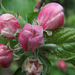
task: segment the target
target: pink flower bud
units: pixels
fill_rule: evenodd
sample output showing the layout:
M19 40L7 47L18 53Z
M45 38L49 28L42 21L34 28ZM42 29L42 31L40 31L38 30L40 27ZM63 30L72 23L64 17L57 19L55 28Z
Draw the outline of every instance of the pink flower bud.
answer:
M5 37L9 39L13 39L15 36L16 31L21 28L20 27L20 26L17 19L12 15L10 14L4 14L0 16L0 33L5 36Z
M50 3L48 4L42 8L42 9L39 13L37 19L37 20L40 26L41 25L42 26L44 30L54 30L61 27L63 25L64 21L64 13L62 12L63 8L60 4L56 3Z
M65 61L61 60L58 60L58 67L63 70L67 69L66 68L66 64Z
M31 57L27 59L26 60L23 65L22 67L22 71L26 73L28 75L40 75L42 73L43 69L43 63L41 61L34 57Z
M7 49L7 46L3 45L5 44L0 44L0 67L5 68L9 67L11 63L12 59L13 53L12 51Z
M33 51L39 46L43 43L43 28L40 26L28 24L25 25L25 26L21 31L19 35L18 39L21 45L24 49L24 51L32 50Z

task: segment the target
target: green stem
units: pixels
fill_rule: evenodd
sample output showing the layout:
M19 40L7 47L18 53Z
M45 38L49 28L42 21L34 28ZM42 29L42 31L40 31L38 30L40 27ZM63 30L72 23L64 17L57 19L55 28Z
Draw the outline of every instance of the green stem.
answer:
M10 46L10 40L8 38L7 48L12 50Z
M34 51L34 55L37 56L38 56L39 50L39 48L38 48Z

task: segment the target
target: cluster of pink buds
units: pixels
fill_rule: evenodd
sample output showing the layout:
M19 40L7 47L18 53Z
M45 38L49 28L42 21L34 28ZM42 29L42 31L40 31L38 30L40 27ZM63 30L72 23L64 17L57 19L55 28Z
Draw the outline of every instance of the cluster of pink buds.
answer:
M27 23L24 27L19 34L19 35L18 39L21 45L24 49L24 51L32 50L32 51L36 50L36 48L40 46L40 45L44 43L43 35L43 31L46 30L51 30L49 31L54 30L61 27L63 25L64 21L64 16L63 11L62 13L63 8L60 4L56 3L50 3L48 4L42 8L42 9L39 13L37 19L37 21L39 25L32 25ZM0 33L6 37L6 38L11 39L15 38L15 35L16 31L20 29L20 26L17 19L12 15L10 14L4 14L0 16Z
M9 67L11 63L13 55L13 52L10 50L6 48L8 47L3 44L0 44L0 67L5 68Z
M42 44L43 44L43 31L46 30L51 30L49 31L54 30L61 27L63 25L64 21L64 13L62 12L63 8L60 4L56 3L50 3L48 4L42 8L42 9L39 13L37 19L37 21L39 25L35 25L27 24L25 26L21 31L19 35L19 38L18 38L21 45L24 49L24 51L32 50L33 51Z
M0 31L1 35L3 35L5 37L9 39L14 39L17 34L16 33L18 29L19 31L20 27L20 26L17 19L12 15L7 13L8 14L4 14L0 16ZM6 46L4 44L0 44L0 67L5 68L9 67L11 63L13 57L13 53L12 50L11 50Z
M63 8L60 4L56 3L50 3L48 4L42 8L38 15L37 19L38 25L32 25L28 23L26 24L19 34L18 39L18 40L20 44L24 50L24 51L28 51L30 50L34 51L40 46L44 43L43 31L49 30L50 31L54 30L61 27L63 25L64 21L64 13L62 12ZM20 29L20 25L17 18L12 15L7 13L8 14L4 14L0 16L0 33L5 37L9 39L14 39L17 34L16 32ZM12 58L13 52L9 49L4 44L0 44L0 67L6 68L7 67L10 65ZM28 71L26 72L31 73L35 75L38 73L41 73L43 69L43 65L40 63L38 59L33 61L34 57L33 59L31 58L25 62L25 71ZM63 61L59 61L59 64L58 64L61 69L65 69L66 67L65 63ZM47 53L46 56L49 56ZM40 1L42 0L38 0Z

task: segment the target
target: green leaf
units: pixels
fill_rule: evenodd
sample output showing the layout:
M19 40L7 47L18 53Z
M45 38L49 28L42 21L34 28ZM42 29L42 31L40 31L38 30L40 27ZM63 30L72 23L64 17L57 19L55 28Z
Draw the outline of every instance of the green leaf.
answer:
M54 44L44 44L40 46L40 48L45 49L50 49L48 50L52 49L51 50L57 49L57 46Z
M26 22L20 15L18 18L21 29L25 26Z
M28 18L26 19L28 19L28 23L31 23L32 24L35 18L36 20L37 18L37 16L39 12L34 12L30 14L29 14Z
M68 26L74 28L75 28L75 14L71 14L68 18L65 18L66 21L65 21L67 25Z
M10 11L14 11L16 14L18 12L25 20L29 15L31 13L33 13L35 7L36 1L37 0L2 0L1 3L2 8L8 12Z
M51 75L67 75L63 73L65 72L60 70L59 69L57 66L52 66L52 68Z
M67 60L67 59L71 59L75 57L75 29L73 28L65 27L67 28L61 28L57 30L53 31L53 32L52 36L45 38L48 39L44 42L48 44L49 42L49 44L52 43L56 44L57 45L57 49L56 50L52 50L50 51L50 55L54 56L58 59Z
M56 50L57 48L58 47L54 44L44 44L39 47L39 52L46 53L48 53L52 50Z
M75 68L72 67L68 67L67 70L68 75L75 75Z
M22 71L21 66L20 69L19 67L13 75L25 75Z
M25 61L26 58L33 55L33 53L34 52L30 51L25 52L23 48L21 47L20 43L19 43L15 45L13 49L14 54L13 55L13 60L20 60L18 59ZM21 60L21 62L22 62L22 61Z
M50 75L51 73L51 64L47 57L45 55L41 54L39 54L39 58L42 62L44 64L44 68L42 74L43 75Z
M10 41L10 46L13 48L18 42L18 40L14 39L10 39L2 37L0 37L0 43L5 44L5 46L8 42L9 39Z
M8 40L4 38L0 37L0 43L5 44L6 45Z
M12 49L18 42L17 40L13 39L11 40L10 41L10 45Z
M0 71L2 69L0 66Z
M74 65L75 68L75 58L71 59L66 61L70 63L73 65Z

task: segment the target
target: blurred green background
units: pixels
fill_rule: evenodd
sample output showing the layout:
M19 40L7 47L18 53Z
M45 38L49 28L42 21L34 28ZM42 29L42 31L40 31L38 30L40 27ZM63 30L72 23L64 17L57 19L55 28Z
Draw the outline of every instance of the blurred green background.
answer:
M61 4L64 8L64 10L63 10L65 15L65 19L64 26L67 27L73 27L74 29L75 25L75 0L42 0L42 4L44 5L51 2L56 2ZM75 75L75 66L74 66L71 64L66 62L67 66L67 69L64 71L68 73L66 74L64 74L64 72L60 70L57 66L56 62L52 60L51 61L53 66L52 69L51 75ZM18 61L14 62L16 61L13 61L13 62L10 66L9 68L3 69L0 70L0 75L13 75L13 74L17 69L19 67L20 63L16 63L21 61ZM1 5L0 8L0 16L3 12L4 13L2 9L1 10ZM1 0L0 0L0 4L1 4ZM52 58L51 57L51 59L52 59Z

